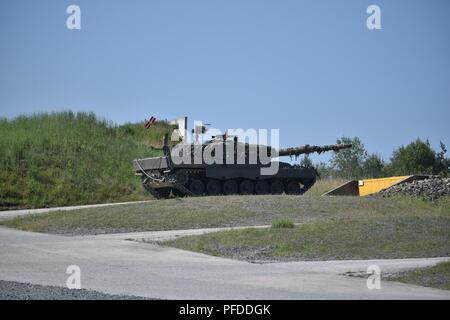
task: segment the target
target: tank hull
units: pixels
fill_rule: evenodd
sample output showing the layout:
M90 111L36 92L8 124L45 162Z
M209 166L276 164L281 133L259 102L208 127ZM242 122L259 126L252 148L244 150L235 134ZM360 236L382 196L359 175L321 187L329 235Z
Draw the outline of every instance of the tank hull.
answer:
M134 160L133 164L136 174L140 176L144 188L156 198L165 198L173 196L194 196L217 195L248 194L304 194L315 182L318 175L315 169L293 165L283 162L279 162L279 170L273 175L261 175L262 164L219 164L207 165L203 164L181 165L172 164L168 157L151 158Z

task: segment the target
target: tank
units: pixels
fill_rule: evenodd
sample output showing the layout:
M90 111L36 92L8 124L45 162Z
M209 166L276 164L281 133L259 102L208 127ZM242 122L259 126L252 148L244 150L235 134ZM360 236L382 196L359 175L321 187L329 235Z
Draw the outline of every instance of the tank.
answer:
M136 175L140 176L143 187L156 198L167 198L173 196L189 196L251 194L290 194L299 195L303 194L314 185L319 175L315 168L279 161L279 157L287 156L294 157L301 155L331 151L337 151L352 147L348 144L340 144L320 146L308 145L277 150L268 146L251 144L239 142L236 137L231 139L224 136L216 137L202 144L178 144L174 146L168 146L168 138L166 134L163 148L164 156L133 160L133 167Z

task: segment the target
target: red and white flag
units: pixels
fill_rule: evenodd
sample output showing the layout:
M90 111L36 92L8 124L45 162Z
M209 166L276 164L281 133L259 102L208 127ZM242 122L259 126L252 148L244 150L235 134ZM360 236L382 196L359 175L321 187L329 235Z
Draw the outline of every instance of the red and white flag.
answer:
M147 121L146 122L144 126L147 130L156 120L156 118L152 116L151 116L149 120Z

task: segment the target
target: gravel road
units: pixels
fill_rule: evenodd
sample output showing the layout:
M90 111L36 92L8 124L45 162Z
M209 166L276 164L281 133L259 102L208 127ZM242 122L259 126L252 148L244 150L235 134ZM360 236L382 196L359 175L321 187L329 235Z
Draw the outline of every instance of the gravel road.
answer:
M78 265L81 270L81 288L117 295L136 296L151 298L172 299L450 299L450 292L446 291L393 282L383 281L381 290L368 290L365 279L343 276L347 272L364 272L370 265L378 265L383 272L391 273L413 268L430 266L449 258L378 260L327 261L307 261L284 263L256 264L216 257L134 241L96 237L68 237L26 232L0 227L0 279L46 286L64 287L67 279L66 269L68 265Z
M0 300L129 300L146 299L141 297L125 295L114 295L103 293L98 291L81 289L77 290L71 290L67 288L54 286L33 285L33 284L10 281L6 281L0 280Z

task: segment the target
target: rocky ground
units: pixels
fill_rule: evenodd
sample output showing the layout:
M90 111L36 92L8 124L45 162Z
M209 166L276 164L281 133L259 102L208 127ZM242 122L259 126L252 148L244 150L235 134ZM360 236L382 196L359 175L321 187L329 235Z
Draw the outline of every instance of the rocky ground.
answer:
M430 200L435 200L443 196L450 196L450 178L433 177L433 178L422 180L416 180L409 183L399 184L401 185L395 185L380 192L380 195L385 196L390 196L400 194L418 197L422 197L426 198Z
M31 284L0 280L0 300L128 300L143 299L142 297L119 295L111 295L96 291L82 289L76 290L72 290L63 287L49 286L35 285Z

